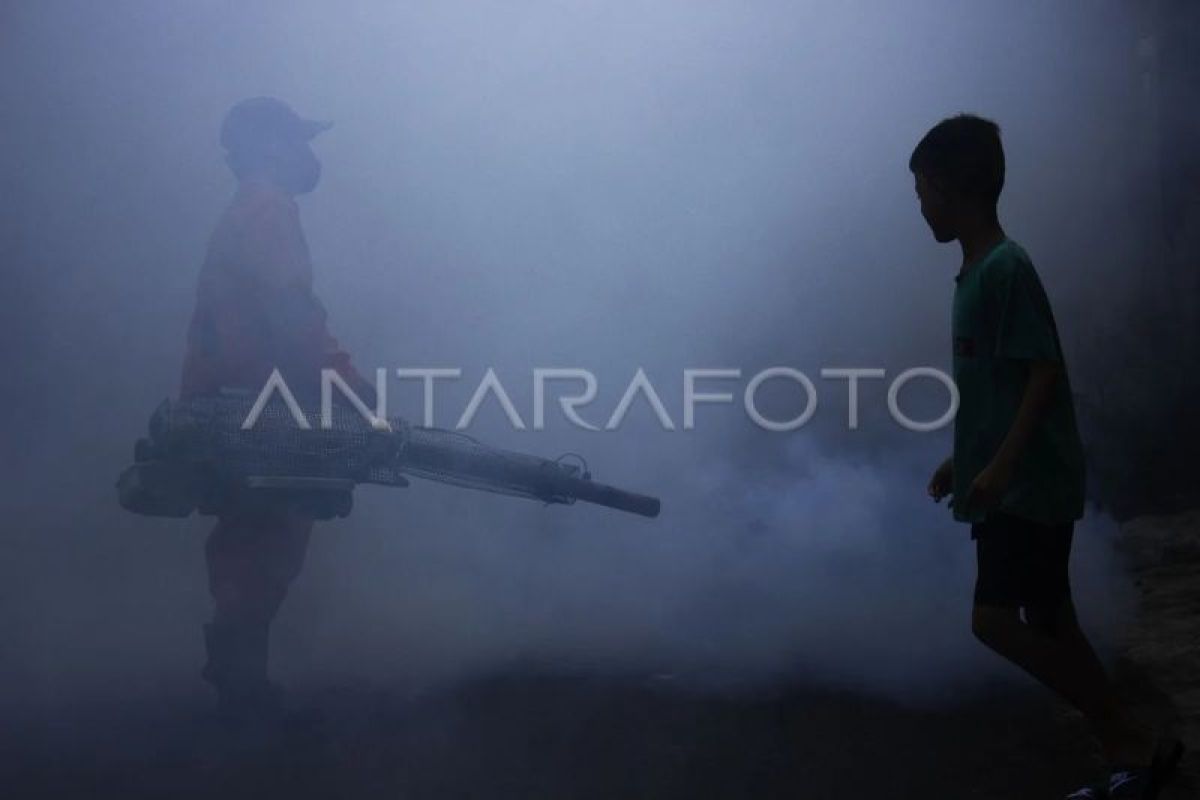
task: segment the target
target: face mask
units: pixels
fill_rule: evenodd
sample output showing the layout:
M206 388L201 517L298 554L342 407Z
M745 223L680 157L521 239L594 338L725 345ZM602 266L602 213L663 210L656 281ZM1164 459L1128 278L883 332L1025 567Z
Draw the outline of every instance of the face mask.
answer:
M321 164L306 142L276 147L270 155L269 170L273 180L290 194L299 195L313 191L319 183L321 172Z
M289 161L288 188L295 194L304 194L313 191L319 183L321 175L321 164L309 147L306 146L297 150L297 157Z

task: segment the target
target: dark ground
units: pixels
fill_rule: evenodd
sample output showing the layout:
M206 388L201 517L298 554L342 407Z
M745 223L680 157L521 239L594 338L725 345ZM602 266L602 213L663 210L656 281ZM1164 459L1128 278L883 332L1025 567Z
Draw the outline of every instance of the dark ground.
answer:
M843 692L804 690L768 694L700 693L679 688L670 680L546 676L526 673L478 681L412 699L367 688L335 688L292 696L292 705L315 720L294 723L273 742L234 742L218 735L203 706L133 708L121 718L103 713L41 722L36 726L6 725L0 766L3 797L386 798L839 798L1059 798L1095 773L1095 761L1076 721L1060 712L1038 688L999 687L962 699L946 710L919 710Z
M1179 793L1179 797L1200 798L1200 633L1200 507L1181 514L1143 517L1124 524L1120 544L1139 593L1137 624L1130 627L1123 644L1121 664L1129 677L1124 683L1142 690L1128 698L1144 719L1163 722L1189 748L1181 767L1184 778L1177 783L1190 783L1190 792Z

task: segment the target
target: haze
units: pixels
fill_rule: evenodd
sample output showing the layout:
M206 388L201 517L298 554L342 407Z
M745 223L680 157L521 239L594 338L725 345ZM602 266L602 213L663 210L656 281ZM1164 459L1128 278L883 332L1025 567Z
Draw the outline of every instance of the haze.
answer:
M336 126L313 143L325 167L321 187L299 201L330 326L361 368L459 366L465 380L440 390L439 424L452 423L487 368L495 368L528 420L533 367L589 368L601 380L594 421L603 422L638 366L647 369L679 423L684 368L795 366L816 380L821 366L949 367L948 311L958 251L934 244L919 215L906 160L915 141L938 119L967 110L999 121L1010 164L1001 213L1009 233L1029 249L1053 298L1071 362L1086 346L1098 312L1121 309L1154 224L1132 4L607 2L422 3L54 2L7 6L0 14L0 78L4 99L2 226L4 389L0 603L0 708L40 713L66 703L199 692L200 627L208 612L201 543L213 520L138 519L117 507L113 483L158 400L176 393L184 335L205 242L234 185L215 139L222 113L240 98L270 94ZM349 681L419 688L526 662L740 684L797 678L919 699L1008 673L970 638L967 620L973 553L967 532L923 494L929 471L949 449L949 434L903 432L885 416L882 384L863 387L861 429L845 430L845 385L820 381L821 405L811 424L789 435L758 431L735 406L703 406L695 431L662 431L642 404L617 432L588 433L554 421L542 433L513 431L491 403L471 432L495 444L548 456L580 451L598 479L662 497L664 514L653 522L595 507L553 507L415 481L409 490L360 489L350 519L321 525L274 632L276 670L293 686ZM1084 523L1076 564L1081 604L1102 641L1124 604L1107 552L1113 524L1094 512ZM418 387L393 381L394 413L420 418ZM914 417L944 401L913 388ZM1104 379L1080 365L1072 376L1079 391Z

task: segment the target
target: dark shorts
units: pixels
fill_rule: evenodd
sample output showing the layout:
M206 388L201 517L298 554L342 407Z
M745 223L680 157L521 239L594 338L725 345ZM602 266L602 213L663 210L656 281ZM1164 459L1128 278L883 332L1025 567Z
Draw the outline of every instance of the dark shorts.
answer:
M1011 608L1026 608L1055 609L1070 598L1068 570L1074 523L1047 525L1000 513L991 513L985 521L972 525L972 537L976 542L978 570L974 596L975 605Z

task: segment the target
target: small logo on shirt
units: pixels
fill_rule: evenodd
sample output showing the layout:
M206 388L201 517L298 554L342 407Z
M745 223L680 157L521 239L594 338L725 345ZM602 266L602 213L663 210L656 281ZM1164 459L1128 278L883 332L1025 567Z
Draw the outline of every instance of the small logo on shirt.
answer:
M975 356L975 339L967 337L956 337L954 340L954 353L956 356L970 358Z

